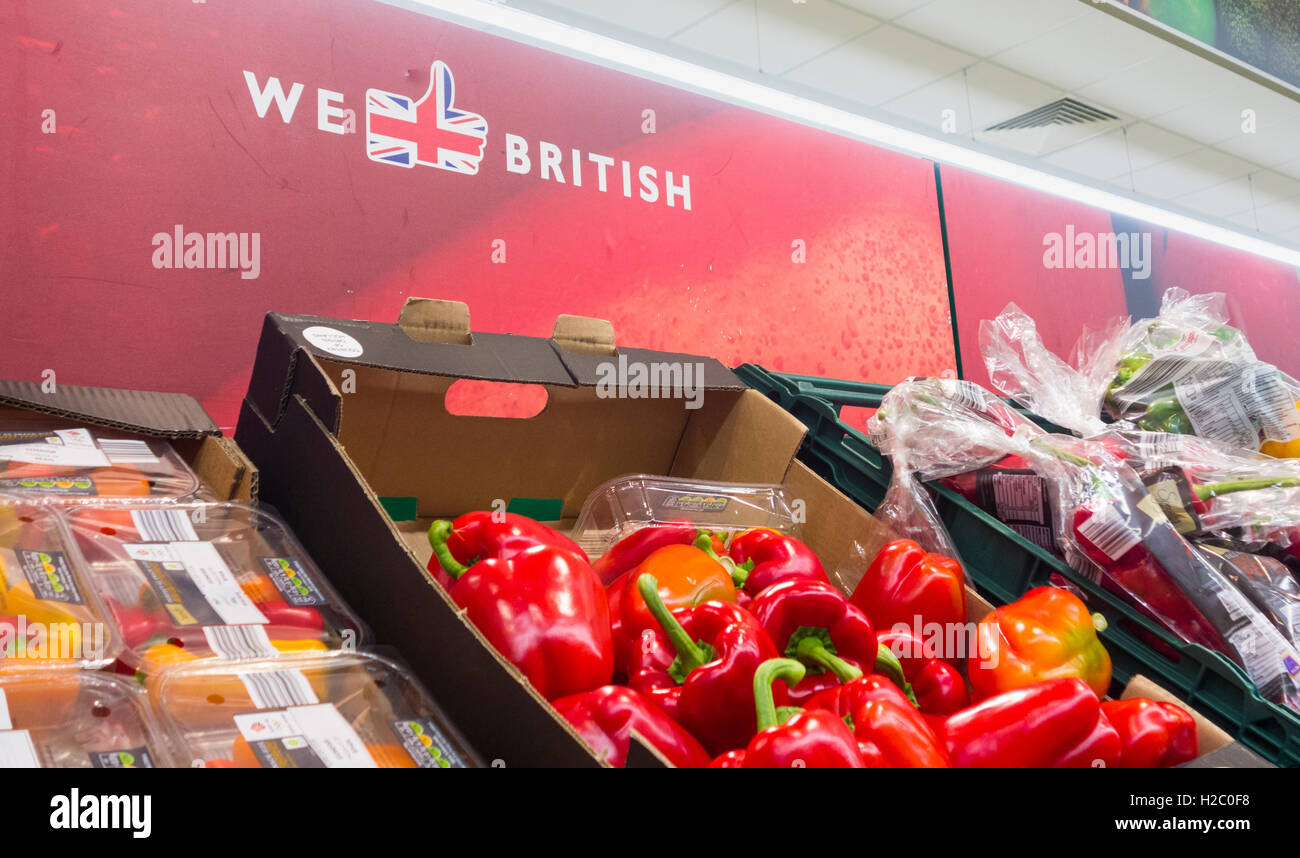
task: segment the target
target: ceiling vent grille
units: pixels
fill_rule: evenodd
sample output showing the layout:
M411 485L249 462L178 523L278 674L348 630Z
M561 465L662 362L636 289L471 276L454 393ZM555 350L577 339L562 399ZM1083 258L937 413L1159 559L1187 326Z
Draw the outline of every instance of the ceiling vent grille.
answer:
M1023 130L1056 126L1102 123L1119 119L1114 115L1071 98L1064 98L991 126L986 130L990 132Z

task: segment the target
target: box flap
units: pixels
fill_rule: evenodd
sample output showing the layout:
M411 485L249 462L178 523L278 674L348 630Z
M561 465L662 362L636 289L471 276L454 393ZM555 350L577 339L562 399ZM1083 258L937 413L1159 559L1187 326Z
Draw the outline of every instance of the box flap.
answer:
M0 379L0 408L7 408L146 435L170 439L195 438L220 434L220 430L194 398L184 394L58 384L53 391L47 393L39 383Z
M566 387L593 387L616 371L615 386L625 386L630 367L673 367L676 373L688 367L695 387L712 390L744 390L744 383L716 359L688 354L613 347L613 330L607 321L562 315L557 321L553 339L469 331L467 306L459 302L410 298L402 310L399 324L273 313L266 317L248 395L261 415L274 425L293 391L299 354L304 352L316 358L342 364L453 378Z

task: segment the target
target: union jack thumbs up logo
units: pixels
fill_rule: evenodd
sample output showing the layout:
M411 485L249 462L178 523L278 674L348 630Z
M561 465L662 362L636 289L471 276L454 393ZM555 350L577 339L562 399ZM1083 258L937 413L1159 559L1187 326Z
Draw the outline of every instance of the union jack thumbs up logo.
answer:
M454 79L450 68L440 60L432 63L429 89L417 100L401 94L374 89L366 90L367 156L370 160L410 168L418 164L465 174L477 174L486 143L487 122L481 115L454 108Z

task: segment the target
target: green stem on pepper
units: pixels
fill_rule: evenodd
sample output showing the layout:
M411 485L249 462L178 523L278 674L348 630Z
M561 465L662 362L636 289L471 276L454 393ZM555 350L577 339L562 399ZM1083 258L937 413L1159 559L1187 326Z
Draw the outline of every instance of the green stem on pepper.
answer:
M680 685L693 670L712 660L716 656L713 649L707 642L693 640L682 625L666 606L658 592L658 581L651 573L644 573L637 579L637 588L652 615L675 649L677 657L667 671Z
M452 554L448 547L447 542L453 530L453 523L448 520L435 520L428 530L428 538L434 554L443 570L452 578L458 580L469 568L465 565L460 563Z
M772 684L778 680L784 680L789 687L795 685L805 677L806 670L803 664L796 660L785 658L778 658L765 661L755 671L753 685L758 732L782 723L773 697Z
M807 667L816 668L816 673L827 669L838 678L841 683L846 683L863 676L862 671L837 655L828 631L824 628L805 626L797 629L790 637L784 655L796 658Z
M874 671L888 678L897 685L911 703L919 708L919 704L912 687L906 678L902 666L897 657L887 645L879 643Z

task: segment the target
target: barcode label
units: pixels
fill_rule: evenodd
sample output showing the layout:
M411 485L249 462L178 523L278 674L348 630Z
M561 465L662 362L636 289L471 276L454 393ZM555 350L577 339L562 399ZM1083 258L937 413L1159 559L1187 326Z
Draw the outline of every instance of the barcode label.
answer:
M185 510L132 510L131 515L134 524L144 542L162 542L197 541L198 537Z
M293 706L318 704L319 700L305 676L297 669L268 671L250 671L239 676L256 708L261 709L287 708Z
M1239 655L1247 674L1265 696L1276 696L1281 690L1285 681L1296 674L1290 667L1300 662L1300 655L1271 623L1258 612L1251 609L1249 622L1228 635L1228 641ZM1244 600L1237 591L1232 590L1237 597Z
M982 411L986 405L986 393L978 384L965 380L956 380L949 383L947 392L951 401L960 406L977 411Z
M275 657L278 653L270 641L264 627L260 625L228 625L224 626L204 626L203 632L210 649L221 658L231 660L243 660Z
M1112 560L1117 560L1141 542L1141 535L1116 509L1113 505L1107 504L1077 526L1079 534Z
M145 441L128 439L101 439L97 440L101 450L113 464L156 464L160 461L152 452L149 446Z
M1195 370L1203 362L1194 357L1182 356L1161 356L1154 359L1142 367L1122 386L1112 391L1113 398L1123 405L1134 403L1167 386L1174 383Z
M1144 470L1159 470L1165 467L1179 464L1186 456L1184 436L1179 434L1141 431L1136 435L1136 445Z

